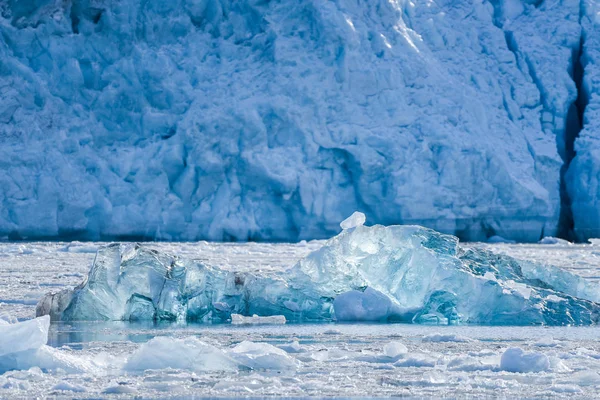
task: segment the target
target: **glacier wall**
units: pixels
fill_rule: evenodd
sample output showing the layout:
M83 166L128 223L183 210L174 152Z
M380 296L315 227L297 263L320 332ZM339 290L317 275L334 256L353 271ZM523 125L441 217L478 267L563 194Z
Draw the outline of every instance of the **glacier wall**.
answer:
M590 121L577 142L577 156L567 175L569 116L578 97L572 62L581 44L582 30L594 29L593 15L580 24L583 7L579 1L536 2L515 0L446 0L442 1L360 0L170 0L6 0L0 6L0 235L11 239L52 237L244 240L293 240L329 236L338 231L338 222L358 208L373 222L420 224L470 240L483 240L495 234L525 242L556 234L573 201L575 226L598 196L589 185L566 186L565 176L573 181L583 179L578 170L592 170L593 156L583 154L594 131ZM586 108L586 119L593 121L592 108ZM590 87L593 72L584 70ZM588 38L585 49L595 44Z
M581 241L591 238L600 237L600 87L600 4L590 0L583 0L581 7L581 23L583 30L581 52L581 61L583 72L580 94L580 107L583 112L582 119L582 129L575 141L575 148L576 154L571 163L567 175L568 190L570 195L576 238Z

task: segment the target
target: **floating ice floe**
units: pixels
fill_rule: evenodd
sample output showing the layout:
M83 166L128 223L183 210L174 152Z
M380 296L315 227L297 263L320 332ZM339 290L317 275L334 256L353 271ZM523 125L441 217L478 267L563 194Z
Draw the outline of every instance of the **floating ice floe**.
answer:
M229 321L233 315L282 316L289 321L397 321L427 324L448 324L525 325L536 324L559 325L588 325L597 323L600 318L600 285L559 268L523 261L475 248L463 249L455 237L417 226L362 226L363 216L358 215L340 234L325 242L323 246L287 270L265 273L227 271L203 263L158 252L139 245L113 244L99 249L87 279L77 288L45 296L38 304L37 315L49 315L56 320L128 320Z
M0 374L10 370L20 370L38 367L44 370L54 370L59 368L68 372L79 372L92 370L93 366L90 360L76 357L46 345L50 323L50 318L46 316L30 320L14 323L0 322Z
M542 372L550 369L550 360L545 354L536 352L526 352L519 348L508 348L503 354L501 358L500 365L500 369L510 372L518 372L522 373L531 372Z
M233 371L238 369L238 364L221 350L211 345L192 337L182 339L178 339L166 337L156 337L139 347L128 360L124 369L130 371L142 371L150 369L163 369L168 368L190 370L197 372L218 371Z
M286 323L286 318L282 315L278 315L268 316L262 317L255 314L251 317L247 317L239 314L231 314L231 323L234 325L261 325L265 324L278 325L282 325Z

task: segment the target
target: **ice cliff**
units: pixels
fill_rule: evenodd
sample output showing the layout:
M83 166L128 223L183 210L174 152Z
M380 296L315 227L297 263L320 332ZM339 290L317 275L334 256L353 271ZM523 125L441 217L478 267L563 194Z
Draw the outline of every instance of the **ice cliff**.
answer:
M227 271L198 262L161 253L136 245L113 244L99 250L87 279L77 288L45 296L37 306L37 316L49 315L55 320L157 320L219 322L243 319L235 314L260 317L277 316L283 321L398 321L424 324L547 325L593 325L600 321L600 286L556 267L540 265L476 249L465 249L459 246L457 238L417 226L363 226L362 221L347 229L289 269L271 273Z
M591 1L451 0L447 1L197 0L8 0L0 3L0 238L130 238L238 240L291 240L330 236L338 231L338 221L358 208L373 222L420 224L470 240L483 240L494 235L532 242L574 227L585 233L600 226L594 137L597 123L597 6ZM582 89L587 92L584 127L576 146L578 155L566 174L580 126L577 100Z

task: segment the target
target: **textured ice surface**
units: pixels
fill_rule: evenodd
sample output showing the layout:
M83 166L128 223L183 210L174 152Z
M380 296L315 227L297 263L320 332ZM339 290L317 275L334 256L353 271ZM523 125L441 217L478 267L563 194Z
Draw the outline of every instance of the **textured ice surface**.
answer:
M292 321L399 321L426 324L460 324L521 325L536 324L559 325L592 325L600 320L600 292L598 284L559 268L516 259L475 248L466 249L459 246L457 238L417 226L360 226L344 231L289 269L270 273L226 271L203 263L165 254L136 245L110 245L99 250L87 279L77 288L45 296L38 305L37 315L50 314L54 320L117 320L226 321L233 314L267 316L281 315Z
M571 0L537 2L512 0L483 1L459 0L441 2L396 0L348 1L115 0L3 1L0 22L0 236L113 238L122 236L169 239L297 239L329 236L337 231L339 221L358 208L375 223L418 223L474 241L494 236L531 241L556 233L560 206L559 180L569 110L578 93L570 72L581 37L580 12L587 39L586 88L598 88L597 73L594 2ZM586 215L598 215L594 150L595 91L586 112L589 127L578 142L578 158L570 175L576 222L584 228Z

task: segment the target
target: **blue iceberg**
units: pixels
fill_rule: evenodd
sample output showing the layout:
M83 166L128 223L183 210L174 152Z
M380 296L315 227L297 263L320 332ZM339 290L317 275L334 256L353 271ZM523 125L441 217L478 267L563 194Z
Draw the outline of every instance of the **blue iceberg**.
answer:
M340 233L291 268L269 274L227 271L200 262L158 252L136 244L111 244L99 250L86 281L73 290L46 295L37 306L38 315L50 315L53 320L155 320L221 322L230 320L232 314L266 316L283 315L289 321L354 321L409 322L423 324L544 325L593 325L600 320L600 286L562 269L519 260L480 249L460 246L457 238L418 226L364 226L360 217Z

